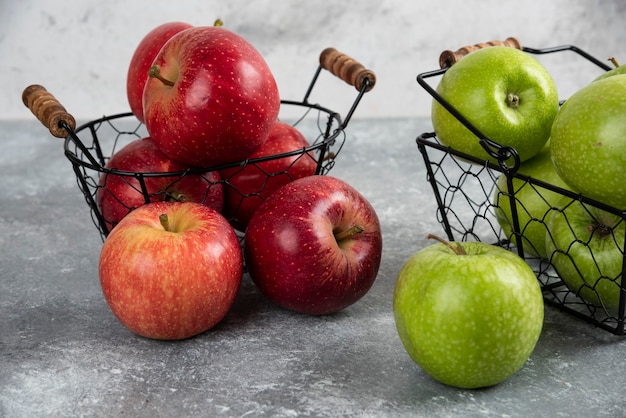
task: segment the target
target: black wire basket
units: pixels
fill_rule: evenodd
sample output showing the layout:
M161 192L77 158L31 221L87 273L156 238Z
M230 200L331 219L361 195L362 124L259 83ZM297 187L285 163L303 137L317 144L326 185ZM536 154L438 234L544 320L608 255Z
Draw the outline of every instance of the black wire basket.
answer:
M608 65L573 45L566 45L541 49L522 47L514 37L503 41L494 41L462 48L454 52L445 50L440 57L440 69L421 73L417 77L418 84L471 131L494 161L477 158L442 144L434 132L426 132L419 135L415 141L426 165L427 179L432 188L437 204L437 218L450 241L479 241L501 246L515 252L525 259L537 275L546 303L617 335L624 335L626 284L621 279L626 271L625 241L615 233L613 237L621 254L621 268L617 274L609 275L602 271L602 265L595 263L599 273L596 278L577 287L568 285L562 280L553 264L555 257L567 257L576 271L584 270L569 253L570 248L559 248L551 253L538 256L526 235L530 222L544 226L547 237L554 238L545 221L548 215L555 211L564 212L563 206L555 207L551 204L544 214L536 215L525 222L520 220L527 209L519 195L523 187L530 188L547 202L551 193L569 201L567 206L582 205L587 212L592 213L597 209L611 214L620 219L608 233L612 234L619 227L623 228L626 221L626 210L615 208L553 184L529 176L519 172L520 160L516 150L502 145L485 136L435 90L433 81L440 77L458 60L475 49L498 45L518 48L530 54L549 54L569 51L604 70L611 69ZM509 233L504 232L496 214L500 207L495 195L505 200L510 209ZM597 291L603 286L614 286L618 301L610 305ZM588 241L578 238L571 244L584 246L594 263L599 254L594 254ZM505 181L497 181L502 175Z
M168 190L188 176L194 176L206 182L206 192L201 202L209 198L211 187L229 188L239 194L241 203L249 198L264 199L268 195L262 190L272 178L283 176L285 182L293 180L289 167L293 166L301 158L313 159L315 166L315 175L326 175L333 167L336 159L345 141L345 130L363 95L375 86L375 74L345 54L328 47L321 52L317 68L302 100L281 100L279 119L286 113L290 124L303 134L310 146L288 152L243 160L204 168L191 168L175 172L129 172L106 167L107 163L115 153L131 141L148 136L145 126L130 112L111 115L94 120L75 128L76 121L55 98L41 85L28 86L23 93L23 102L50 131L53 136L65 138L64 145L65 155L71 163L79 186L90 209L92 219L104 241L116 223L104 218L96 196L107 186L99 180L106 175L119 176L143 198L142 204L160 200L177 200ZM356 88L356 96L344 118L337 112L317 103L310 102L311 95L318 82L323 69ZM229 179L213 175L227 169L235 173L253 165L268 178L260 188L252 192L237 191ZM281 172L267 171L263 163L280 159L289 159L290 165ZM155 178L168 179L159 190L149 190L146 183ZM237 209L227 217L233 226L241 225ZM239 228L238 234L243 241L245 228ZM129 206L124 208L129 212L136 208Z

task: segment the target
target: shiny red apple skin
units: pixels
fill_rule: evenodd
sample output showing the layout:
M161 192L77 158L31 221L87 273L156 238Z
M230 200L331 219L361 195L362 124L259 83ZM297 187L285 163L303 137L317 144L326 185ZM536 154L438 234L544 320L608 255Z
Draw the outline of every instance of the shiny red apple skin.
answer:
M224 192L217 170L201 174L186 174L182 176L144 176L146 190L150 196L149 202L173 200L202 203L218 211L222 210L224 199ZM109 230L113 228L129 211L146 203L139 180L134 176L124 176L116 174L105 173L100 178L96 198L97 204ZM183 172L190 168L186 165L168 158L156 146L149 136L132 141L116 152L106 164L104 168L135 173L158 173Z
M132 212L121 221L104 242L100 255L99 270L100 282L104 296L112 311L122 324L135 333L148 338L166 340L176 340L188 338L209 330L221 321L231 308L240 286L243 272L243 261L240 243L234 231L225 218L216 211L201 204L186 202L157 202L145 205ZM171 231L165 230L160 221L160 214L167 214Z
M235 228L241 231L245 231L247 224L258 207L269 195L283 185L293 180L316 174L317 162L313 153L308 152L279 158L239 167L228 168L220 171L221 178L227 182L224 188L224 207L222 212ZM268 138L260 148L248 158L252 159L266 157L304 149L311 145L301 132L293 126L280 120L272 125Z
M328 176L315 175L295 180L283 186L267 198L254 214L247 228L244 246L244 255L249 274L262 293L277 305L297 312L314 315L322 315L335 313L355 303L367 293L375 281L380 264L383 244L379 220L373 207L360 193L343 180ZM349 229L357 224L364 230L338 242L334 234Z
M154 61L160 72L161 77L172 82L171 86L156 78L150 78L146 83L143 99L145 120L148 131L161 150L171 158L193 166L206 167L243 160L259 148L266 139L280 109L280 98L276 82L270 68L256 48L242 37L222 27L204 26L189 29L176 34L164 46Z
M139 121L144 122L142 95L148 77L148 72L155 58L165 43L174 35L183 30L193 27L193 25L183 22L167 22L156 27L146 34L135 49L128 68L127 77L127 97L131 111Z

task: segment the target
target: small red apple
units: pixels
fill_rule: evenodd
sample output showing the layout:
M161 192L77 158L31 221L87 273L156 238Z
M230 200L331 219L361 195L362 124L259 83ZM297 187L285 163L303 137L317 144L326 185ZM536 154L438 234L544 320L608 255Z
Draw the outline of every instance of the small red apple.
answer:
M368 292L377 276L382 254L382 236L379 221L374 208L358 191L344 181L333 177L317 175L296 179L278 189L264 201L254 214L248 226L244 243L244 254L249 274L262 293L279 306L306 314L320 315L333 313L343 309L356 302Z
M148 78L148 72L151 67L156 56L163 46L172 36L181 31L193 27L192 25L182 22L168 22L158 26L146 34L135 50L130 62L127 75L127 96L131 111L142 123L144 121L142 96L145 85Z
M222 212L235 228L241 231L245 230L250 219L260 204L272 193L283 185L298 178L315 175L317 167L317 162L313 153L300 153L297 154L238 167L228 168L220 171L220 176L226 183L224 190L225 200ZM276 155L304 149L310 145L304 136L297 128L284 122L278 121L273 124L266 142L248 158L253 159Z
M164 46L156 58L144 90L143 98L145 121L148 132L163 152L171 158L194 166L205 167L243 160L259 148L267 138L270 129L278 115L280 104L278 89L272 73L260 53L244 38L222 27L204 26L191 28L174 35Z
M211 171L203 174L190 174L171 176L143 176L145 183L145 190L149 196L149 202L168 200L173 201L184 201L202 203L218 211L222 209L224 197L224 191L217 171ZM105 173L100 178L96 198L97 204L109 230L115 226L129 211L147 203L137 176ZM156 173L185 172L189 167L165 156L156 146L149 136L132 141L116 152L106 164L105 168L130 173Z
M116 317L129 329L135 333L148 338L170 340L189 338L210 329L222 320L232 306L241 282L243 271L243 261L240 243L233 229L225 218L216 211L201 204L186 202L158 202L145 205L133 211L121 221L104 242L100 255L99 272L102 290L106 300Z

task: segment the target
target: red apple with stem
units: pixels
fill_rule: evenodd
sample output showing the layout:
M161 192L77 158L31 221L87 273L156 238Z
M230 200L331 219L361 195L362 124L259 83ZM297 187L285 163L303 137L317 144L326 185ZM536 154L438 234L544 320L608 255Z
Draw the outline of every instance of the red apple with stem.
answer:
M374 209L364 196L343 180L327 176L315 175L294 180L278 189L264 201L254 214L248 226L244 243L244 255L249 274L262 293L279 306L298 312L315 315L331 314L352 305L364 296L374 283L380 264L382 252L382 236L378 218Z
M131 111L142 123L144 121L142 96L145 85L148 78L148 72L152 65L155 58L165 43L173 36L183 30L193 27L191 24L180 22L167 22L156 27L145 35L135 50L129 65L127 75L127 96Z
M272 72L260 53L244 38L222 27L208 26L188 29L175 35L165 44L156 58L144 90L143 101L146 126L150 135L165 154L172 158L193 166L205 167L243 160L259 148L267 138L270 129L278 115L280 104L279 92Z
M245 231L247 224L258 207L269 195L283 185L293 180L316 174L318 162L312 152L301 152L301 153L221 170L220 175L225 182L224 192L225 196L224 205L222 212L235 228L241 231ZM253 159L282 154L305 149L311 145L299 130L290 124L281 121L277 121L273 124L266 142L248 158Z
M104 296L114 314L128 329L142 336L155 339L172 340L188 338L210 329L222 320L232 306L241 282L243 271L243 260L239 241L233 229L224 217L216 211L201 204L186 202L157 202L142 206L125 217L111 233L104 243L100 254L99 271L101 285Z
M184 201L201 203L218 211L223 208L224 194L218 171L211 171L200 174L186 173L191 168L167 157L158 149L150 137L146 137L132 141L116 152L106 164L104 168L123 172L128 175L105 172L100 178L96 198L97 204L109 230L113 228L128 212L148 202L165 201ZM185 173L171 176L161 175L144 175L145 191L148 196L147 201L137 175L139 173Z

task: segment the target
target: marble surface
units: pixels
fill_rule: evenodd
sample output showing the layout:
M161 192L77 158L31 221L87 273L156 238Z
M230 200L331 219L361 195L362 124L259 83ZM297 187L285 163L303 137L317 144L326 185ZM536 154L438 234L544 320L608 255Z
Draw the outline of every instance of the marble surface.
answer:
M509 1L423 0L295 0L291 1L261 0L209 0L180 2L164 0L30 0L14 1L2 0L0 4L0 73L6 81L0 100L0 119L30 118L19 102L22 89L33 82L45 85L79 118L94 119L104 112L121 111L127 108L125 89L127 67L136 45L154 27L168 21L185 21L195 25L211 25L217 16L223 19L226 26L248 39L263 55L274 73L282 95L288 98L300 93L324 48L332 46L351 55L376 72L378 86L359 110L358 117L376 118L428 116L428 98L418 92L415 82L417 73L437 68L440 51L516 35L524 45L540 48L572 43L604 60L613 54L626 63L626 54L621 37L626 16L626 3L621 0L550 0ZM568 57L544 61L554 75L563 99L599 74L600 70ZM336 95L336 84L330 84L323 89L322 102L342 100L343 95Z
M372 290L360 302L333 316L316 317L294 314L269 304L256 290L247 275L231 312L216 328L194 338L177 342L160 342L137 337L122 326L107 307L99 287L97 265L101 242L62 150L62 142L51 137L36 121L0 121L2 195L0 206L0 417L132 416L137 417L186 416L338 416L387 417L414 416L470 417L575 416L615 417L626 415L624 360L626 340L546 306L544 330L535 350L523 369L496 387L479 390L459 390L436 383L411 361L397 336L392 311L392 293L398 271L409 256L426 244L425 233L442 231L435 219L435 207L414 138L429 126L426 119L354 119L347 128L347 141L331 174L350 182L370 200L380 216L384 235L384 249L381 269Z

